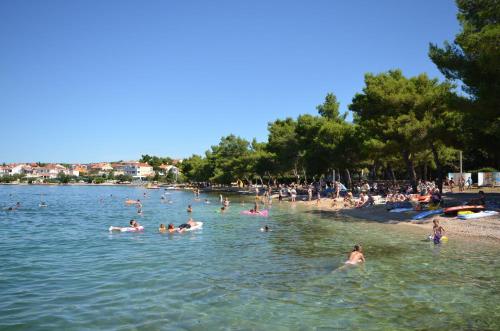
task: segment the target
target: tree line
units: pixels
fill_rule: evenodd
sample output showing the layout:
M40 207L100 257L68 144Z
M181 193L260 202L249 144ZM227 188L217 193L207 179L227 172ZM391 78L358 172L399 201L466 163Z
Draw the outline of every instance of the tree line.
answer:
M363 89L355 94L348 108L352 115L352 121L347 121L347 113L340 114L336 96L332 93L327 94L323 103L317 106L317 115L304 114L294 118L278 119L268 124L268 142L248 141L232 134L222 138L218 145L213 146L203 155L193 155L183 161L181 168L187 181L228 184L240 181L280 181L310 182L335 171L348 187L352 187L353 176L360 177L360 172L368 171L368 177L375 179L407 179L416 190L418 178L436 179L440 188L446 171L456 170L458 151L463 151L465 168L471 170L487 166L500 168L499 144L500 140L500 64L500 6L497 0L457 0L458 17L461 27L453 42L445 42L443 47L430 43L429 56L446 78L443 82L424 73L408 78L398 69L376 74L366 73ZM461 90L455 84L460 82Z

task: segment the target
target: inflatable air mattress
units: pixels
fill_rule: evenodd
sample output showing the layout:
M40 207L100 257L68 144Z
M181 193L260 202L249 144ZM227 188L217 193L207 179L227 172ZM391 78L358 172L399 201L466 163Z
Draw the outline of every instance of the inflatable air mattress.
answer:
M463 220L470 219L474 219L498 215L499 213L495 211L483 211L479 212L470 214L466 214L458 215L457 217L460 219L465 219Z
M268 210L264 210L257 212L253 212L249 210L244 210L246 211L242 211L241 214L244 215L256 216L267 217L268 215Z

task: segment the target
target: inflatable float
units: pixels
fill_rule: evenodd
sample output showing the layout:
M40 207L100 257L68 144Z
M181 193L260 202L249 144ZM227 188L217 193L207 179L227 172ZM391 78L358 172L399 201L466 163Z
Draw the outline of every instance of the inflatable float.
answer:
M143 226L133 227L116 227L110 226L108 230L109 230L109 232L115 231L126 232L140 232L144 230L144 228Z
M249 210L244 210L246 211L240 211L242 212L239 214L245 215L256 216L267 217L269 213L268 214L268 210L263 210L258 212L254 212Z
M434 215L440 214L443 213L443 209L437 209L433 210L428 210L420 213L416 215L411 219L415 220L420 220L429 216Z
M474 219L492 216L497 215L500 213L496 211L479 211L481 212L466 214L459 214L457 217L460 219L466 220L467 219Z
M441 243L445 243L448 242L448 237L446 236L442 236L440 240ZM434 240L434 236L433 235L429 235L427 238L428 241L432 241Z
M404 212L413 211L413 208L393 208L395 209L391 209L389 212L397 213Z
M203 222L195 222L197 223L189 228L184 229L183 233L184 232L191 231L202 229L203 225Z
M456 215L461 211L474 211L472 212L480 211L484 210L484 206L478 205L470 205L472 206L466 205L462 205L464 206L458 206L446 208L444 209L444 213L447 215Z

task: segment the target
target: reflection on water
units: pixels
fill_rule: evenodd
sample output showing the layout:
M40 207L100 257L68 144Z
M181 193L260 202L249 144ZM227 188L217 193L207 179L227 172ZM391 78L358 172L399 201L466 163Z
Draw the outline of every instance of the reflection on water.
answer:
M300 207L290 208L289 203L273 204L270 218L243 216L238 213L252 204L240 205L240 196L233 199L236 203L224 214L218 213L218 196L202 196L202 201L194 201L191 193L173 192L167 197L173 203L161 203L162 191L122 187L32 187L0 186L0 206L5 207L21 200L22 208L13 212L1 211L0 254L0 326L1 330L18 329L98 330L105 329L170 329L209 330L214 329L297 330L322 329L399 330L492 330L499 329L500 313L496 303L500 301L498 246L487 242L470 242L454 238L439 247L425 240L425 234L398 226L340 218L334 214L306 213ZM159 223L181 224L187 220L186 206L193 204L193 217L204 222L204 230L174 235L156 233ZM348 253L357 242L363 245L368 263L362 266L343 268ZM107 233L108 225L125 226L132 217L146 227L145 233ZM143 199L143 215L138 218L135 207L122 204L126 197ZM47 208L38 208L41 193L48 204ZM264 234L258 230L267 223L273 231ZM211 204L204 204L204 197L210 198Z

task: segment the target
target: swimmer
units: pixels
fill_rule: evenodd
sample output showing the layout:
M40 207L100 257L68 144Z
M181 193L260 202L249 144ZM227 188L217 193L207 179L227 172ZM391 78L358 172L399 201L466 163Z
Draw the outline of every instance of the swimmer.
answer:
M223 205L220 209L220 212L223 213L227 210L226 209Z
M210 201L207 199L205 199L205 203L208 204L210 204Z
M188 223L184 223L178 226L178 232L181 233L185 231L186 229L190 229L191 227L196 225L196 221L195 223L191 218L186 222Z
M188 205L187 211L188 213L192 213L192 206L190 205Z
M265 225L264 227L260 229L262 233L263 232L268 232L272 231L268 225Z
M362 252L362 246L358 245L355 245L354 248L350 254L348 260L344 263L347 265L355 265L361 262L365 262L365 260L364 256Z
M40 201L39 207L47 207L47 206L46 202L42 201L41 203Z
M256 201L254 204L254 209L250 211L253 213L258 213L259 211L259 207L257 203Z
M227 196L226 199L225 197L223 203L224 207L227 207L225 208L229 207L229 203L230 203L228 199L227 200Z
M445 231L443 227L441 226L440 225L438 220L434 218L433 223L433 238L434 244L438 244L440 243Z
M140 226L140 224L136 221L132 219L129 223L129 227L132 227L138 229ZM110 233L112 231L120 231L120 230L125 227L118 227L110 226L109 229Z
M175 228L174 224L170 223L168 226L167 232L168 231L170 233L176 232L177 230Z
M167 229L164 224L160 224L159 228L159 232L162 233L166 233L167 231Z

